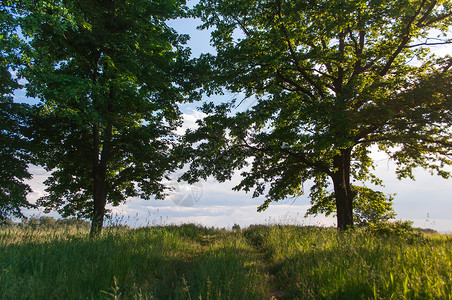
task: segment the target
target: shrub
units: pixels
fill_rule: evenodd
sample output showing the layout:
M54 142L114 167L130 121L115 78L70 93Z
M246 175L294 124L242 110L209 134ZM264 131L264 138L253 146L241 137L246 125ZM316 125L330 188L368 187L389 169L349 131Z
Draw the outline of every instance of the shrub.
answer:
M415 230L412 226L413 221L396 220L398 221L390 222L389 221L376 223L369 223L366 229L370 231L375 234L384 235L395 235L402 236L413 235L417 235L419 232Z

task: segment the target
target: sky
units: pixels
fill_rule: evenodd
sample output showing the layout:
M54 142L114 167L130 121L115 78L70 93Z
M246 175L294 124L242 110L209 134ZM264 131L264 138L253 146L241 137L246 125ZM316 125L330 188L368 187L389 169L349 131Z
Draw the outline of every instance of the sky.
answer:
M152 225L163 225L187 223L193 223L205 226L224 227L229 228L236 224L245 227L254 224L291 224L304 225L335 226L336 222L334 217L326 217L322 216L305 218L305 213L309 206L309 199L306 195L287 199L278 203L271 204L266 211L258 213L257 208L263 201L263 197L253 199L250 193L232 191L232 187L239 183L240 177L237 173L230 182L219 183L212 178L192 185L172 181L168 183L176 189L167 200L143 200L134 198L117 207L110 207L113 216L106 224L126 224L134 227ZM384 181L386 187L378 189L386 193L395 194L394 207L398 219L413 221L415 227L431 228L443 233L452 233L452 181L436 176L431 176L428 171L420 170L415 171L416 180L405 179L401 181L396 179L394 166L384 154L373 151L373 157L376 162L375 174ZM209 32L196 30L201 21L184 19L172 21L168 24L180 32L192 36L188 44L194 57L202 53L215 51L209 44ZM33 178L29 183L34 191L28 196L31 203L44 194L44 187L43 182L48 174L41 167L31 166ZM204 116L196 109L201 103L180 106L184 117L184 125L181 132L186 128L194 128L196 120ZM43 210L32 210L28 209L23 212L28 216L44 216ZM452 54L452 49L445 47L438 47L433 50L440 55L448 53ZM222 98L213 96L209 101L219 102L233 98L232 94ZM309 195L309 183L305 183L305 192ZM252 105L252 99L242 105L247 106ZM58 217L58 213L52 212L51 216ZM22 97L19 92L17 97Z

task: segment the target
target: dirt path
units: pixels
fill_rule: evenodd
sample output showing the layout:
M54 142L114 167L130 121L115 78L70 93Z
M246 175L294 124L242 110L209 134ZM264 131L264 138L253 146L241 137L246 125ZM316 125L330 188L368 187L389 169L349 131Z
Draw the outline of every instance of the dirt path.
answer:
M262 272L266 274L266 283L269 288L268 299L275 300L284 299L284 291L280 287L278 283L277 276L279 275L275 271L276 263L272 257L271 252L263 245L263 241L258 237L257 237L252 234L248 234L246 231L242 233L247 242L255 251L258 262L256 263L262 267Z

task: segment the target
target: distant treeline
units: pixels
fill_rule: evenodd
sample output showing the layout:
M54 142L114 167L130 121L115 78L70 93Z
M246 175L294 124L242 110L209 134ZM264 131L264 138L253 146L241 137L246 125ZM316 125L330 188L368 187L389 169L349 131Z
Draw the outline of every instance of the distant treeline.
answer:
M33 228L31 229L55 229L68 228L83 229L90 230L90 222L86 220L82 219L72 218L56 219L52 217L48 216L42 216L40 217L34 217L24 218L17 222L10 219L5 220L2 225L4 227Z

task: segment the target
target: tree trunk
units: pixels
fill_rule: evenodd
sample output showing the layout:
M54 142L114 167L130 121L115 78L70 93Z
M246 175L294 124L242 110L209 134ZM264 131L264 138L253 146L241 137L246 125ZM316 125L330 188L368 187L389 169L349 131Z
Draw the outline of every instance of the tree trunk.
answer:
M102 230L105 212L106 201L107 195L107 190L106 173L107 169L105 159L101 158L100 151L100 134L98 126L94 124L93 129L93 175L93 202L92 222L91 226L90 237L94 237L99 235ZM104 153L101 154L104 156Z
M345 230L349 228L353 228L353 199L357 193L352 191L350 183L351 154L351 149L343 149L341 153L335 156L333 161L335 172L332 176L336 200L337 220L337 228L341 230Z
M105 212L106 200L106 166L98 165L94 167L93 176L94 174L94 188L93 199L94 203L91 228L90 236L93 237L98 236L102 230Z

